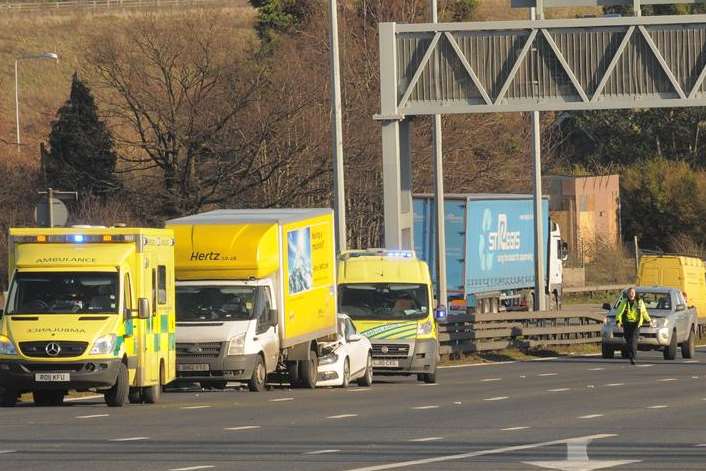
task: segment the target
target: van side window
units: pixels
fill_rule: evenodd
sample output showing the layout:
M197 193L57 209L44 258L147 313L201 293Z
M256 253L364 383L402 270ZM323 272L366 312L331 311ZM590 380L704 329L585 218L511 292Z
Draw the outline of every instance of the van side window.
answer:
M158 298L157 300L159 304L163 305L167 303L167 273L166 266L162 265L159 265L157 271L157 281L158 293L157 291Z

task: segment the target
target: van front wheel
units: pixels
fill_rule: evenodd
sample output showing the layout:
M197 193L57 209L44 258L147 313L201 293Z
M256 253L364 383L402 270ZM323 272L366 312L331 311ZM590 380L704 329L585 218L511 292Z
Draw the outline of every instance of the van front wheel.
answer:
M262 356L258 354L256 364L253 371L252 376L248 384L249 390L253 392L262 392L265 390L266 380L267 375L265 365Z
M106 404L111 407L122 407L127 403L129 394L129 379L127 366L121 362L117 375L116 382L104 395Z

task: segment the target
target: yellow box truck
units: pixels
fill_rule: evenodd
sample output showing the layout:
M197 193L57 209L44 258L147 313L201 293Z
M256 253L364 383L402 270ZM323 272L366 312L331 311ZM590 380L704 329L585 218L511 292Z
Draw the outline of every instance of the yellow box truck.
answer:
M247 382L251 391L263 391L268 374L286 369L293 384L312 388L316 385L320 342L335 338L336 325L335 254L332 210L326 209L254 209L250 210L219 210L168 221L167 227L174 231L176 240L177 316L177 382L198 382L203 386L221 388L228 382Z
M11 229L9 236L9 289L0 325L0 404L13 407L21 393L32 392L37 405L60 405L69 390L96 390L104 393L108 406L121 406L129 402L157 403L163 386L175 377L174 240L171 231L163 229L84 227L43 229L33 228Z
M697 313L697 317L706 318L706 269L703 262L700 258L674 255L644 255L640 257L639 274L639 286L666 286L680 289L685 296L688 306L695 306Z
M438 331L434 311L430 305L433 301L431 280L427 263L416 258L414 251L394 251L378 249L345 252L338 259L338 281L339 311L350 316L359 332L371 341L373 349L373 368L377 375L404 375L417 374L418 380L430 383L435 382L439 354Z

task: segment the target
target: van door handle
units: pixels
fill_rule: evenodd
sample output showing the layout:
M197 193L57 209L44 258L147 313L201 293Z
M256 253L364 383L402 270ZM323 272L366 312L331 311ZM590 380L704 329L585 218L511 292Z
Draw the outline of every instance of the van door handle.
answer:
M253 337L253 341L258 341L259 340L258 337Z

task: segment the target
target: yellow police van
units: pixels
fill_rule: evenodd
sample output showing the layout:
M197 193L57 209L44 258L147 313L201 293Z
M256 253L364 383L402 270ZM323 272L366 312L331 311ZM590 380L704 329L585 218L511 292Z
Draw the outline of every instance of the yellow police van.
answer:
M106 404L120 407L129 402L157 403L163 386L175 378L174 240L172 231L163 229L84 227L41 229L33 228L11 229L9 236L9 289L0 321L0 406L14 406L21 393L32 392L36 405L61 405L67 392L93 390L104 393Z
M419 380L429 383L435 382L439 353L438 330L432 305L432 286L428 267L425 262L417 259L413 251L395 251L379 249L344 252L339 259L337 276L339 311L350 316L360 334L370 338L373 350L373 367L376 375L405 375L416 374Z

